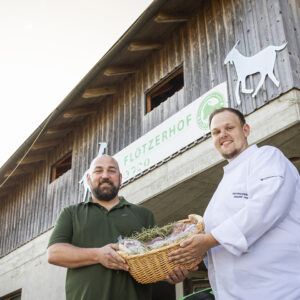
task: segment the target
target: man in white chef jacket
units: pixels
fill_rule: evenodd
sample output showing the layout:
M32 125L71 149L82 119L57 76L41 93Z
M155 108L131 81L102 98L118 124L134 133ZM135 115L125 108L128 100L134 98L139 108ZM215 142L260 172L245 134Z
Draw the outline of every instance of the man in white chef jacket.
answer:
M187 263L207 253L205 261L208 269L210 283L218 300L230 300L234 299L247 300L300 300L300 184L299 173L292 163L276 147L264 146L259 148L255 145L248 146L247 139L251 129L245 122L244 116L238 111L230 108L222 108L213 112L210 118L210 126L212 139L216 148L228 162L224 169L224 175L205 212L204 217L206 228L206 234L199 234L182 243L180 249L172 252L169 259L177 263Z

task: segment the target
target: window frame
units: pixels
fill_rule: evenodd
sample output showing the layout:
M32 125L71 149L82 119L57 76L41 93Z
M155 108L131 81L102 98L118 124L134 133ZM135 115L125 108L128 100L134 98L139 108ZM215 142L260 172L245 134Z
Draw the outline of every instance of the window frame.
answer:
M182 64L178 66L175 69L165 77L163 78L147 91L145 92L146 106L146 111L145 113L147 114L152 111L151 106L153 97L155 97L159 95L159 90L160 90L171 81L171 80L180 75L182 75L183 79L183 87L181 88L184 88L184 71L183 64ZM162 103L168 99L167 97L165 100L160 103Z
M54 182L57 179L68 171L72 168L72 151L71 151L64 155L64 156L51 166L50 183ZM57 169L60 167L62 167L64 162L70 159L69 168L64 172L58 176L57 175Z

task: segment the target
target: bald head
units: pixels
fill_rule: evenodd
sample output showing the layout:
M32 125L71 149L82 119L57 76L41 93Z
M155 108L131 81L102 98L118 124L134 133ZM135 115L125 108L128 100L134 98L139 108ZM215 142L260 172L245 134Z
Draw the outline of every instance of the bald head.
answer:
M98 165L102 165L103 163L107 164L107 163L111 165L111 166L116 168L118 172L120 172L118 163L112 156L105 154L103 154L103 155L95 157L92 161L90 165L89 172L90 175L93 170Z

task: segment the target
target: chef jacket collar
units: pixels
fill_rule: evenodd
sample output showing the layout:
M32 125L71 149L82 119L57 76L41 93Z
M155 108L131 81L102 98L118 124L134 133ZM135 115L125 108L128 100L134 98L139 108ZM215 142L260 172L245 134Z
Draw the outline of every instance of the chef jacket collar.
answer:
M257 145L252 145L247 148L240 154L234 159L225 166L223 168L225 173L233 169L239 165L247 156L252 156L253 154L257 149L258 148Z

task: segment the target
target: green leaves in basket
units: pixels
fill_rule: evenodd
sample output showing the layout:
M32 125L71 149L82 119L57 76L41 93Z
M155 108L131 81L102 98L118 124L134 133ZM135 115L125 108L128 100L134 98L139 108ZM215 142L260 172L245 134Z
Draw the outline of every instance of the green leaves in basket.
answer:
M127 238L137 240L143 243L146 243L151 241L156 238L160 237L164 238L170 235L174 226L176 223L177 222L172 222L160 227L156 225L155 227L151 228L141 228L143 229L139 232L137 232L133 233L130 237Z

